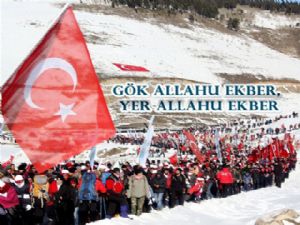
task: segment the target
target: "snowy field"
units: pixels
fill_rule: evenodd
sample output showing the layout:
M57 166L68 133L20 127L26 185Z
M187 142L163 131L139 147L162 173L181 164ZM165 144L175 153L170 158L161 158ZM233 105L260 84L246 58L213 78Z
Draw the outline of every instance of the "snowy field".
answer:
M198 204L194 203L188 203L183 206L179 206L173 209L165 209L161 211L153 211L149 214L143 214L139 217L133 216L133 220L118 218L91 223L91 225L151 225L155 224L168 225L172 225L176 224L180 225L185 224L214 225L220 224L223 225L254 225L257 218L267 213L286 208L290 208L300 212L300 197L299 193L300 187L300 169L299 158L298 160L297 169L290 174L290 178L284 183L281 189L274 187L266 188L254 191L246 192L223 199L219 199L205 200Z
M299 17L287 16L275 14L270 14L270 12L268 11L262 11L260 12L255 14L253 23L254 23L255 26L263 28L274 29L278 29L288 27L296 27L297 24L300 23L300 19Z
M75 15L84 34L87 38L88 44L92 59L97 71L108 76L141 75L137 74L119 71L112 63L122 63L143 66L149 69L151 73L142 75L154 77L175 77L214 83L222 82L216 73L240 74L245 73L277 78L293 78L299 80L300 68L300 60L283 54L268 47L255 40L242 35L234 34L232 35L195 25L188 28L181 28L176 26L164 24L158 25L154 20L148 21L143 21L115 15L106 15L100 12L96 13L91 13L80 11L75 11ZM56 18L60 11L58 6L50 4L51 0L42 2L30 1L21 1L3 0L1 9L2 25L1 34L2 40L1 44L2 56L1 72L2 78L1 84L5 81L43 35L52 21ZM94 36L98 37L94 40L88 40Z

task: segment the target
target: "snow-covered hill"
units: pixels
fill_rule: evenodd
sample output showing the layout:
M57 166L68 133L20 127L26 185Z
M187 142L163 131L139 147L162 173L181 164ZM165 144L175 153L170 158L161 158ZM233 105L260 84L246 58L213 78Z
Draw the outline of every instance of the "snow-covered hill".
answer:
M132 76L141 75L121 71L111 63L120 63L144 66L149 69L151 74L141 74L148 77L174 77L210 83L218 83L222 81L218 75L219 73L261 75L270 78L289 78L300 80L300 59L291 57L274 50L255 40L241 34L220 31L197 24L192 25L188 23L186 28L157 22L155 18L141 20L126 16L115 15L113 11L106 13L107 8L99 9L96 13L90 13L83 9L74 11L88 43L94 65L101 76L121 76L128 75ZM50 0L42 3L34 1L17 1L5 0L2 4L1 10L2 18L1 41L2 58L1 73L3 83L46 31L50 23L59 14L61 5L52 5Z

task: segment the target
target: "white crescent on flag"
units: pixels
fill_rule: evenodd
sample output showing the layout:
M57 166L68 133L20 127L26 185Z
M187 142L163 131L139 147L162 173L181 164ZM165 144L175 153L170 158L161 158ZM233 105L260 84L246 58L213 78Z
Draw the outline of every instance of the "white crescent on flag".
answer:
M38 109L43 109L43 108L37 105L32 101L31 94L32 87L39 76L41 76L44 71L51 69L59 69L63 70L69 74L72 79L73 83L73 92L74 92L77 85L77 74L74 68L70 63L65 60L61 58L56 58L52 57L54 58L47 58L40 61L37 64L31 71L27 80L26 81L24 91L24 97L26 102L31 108Z

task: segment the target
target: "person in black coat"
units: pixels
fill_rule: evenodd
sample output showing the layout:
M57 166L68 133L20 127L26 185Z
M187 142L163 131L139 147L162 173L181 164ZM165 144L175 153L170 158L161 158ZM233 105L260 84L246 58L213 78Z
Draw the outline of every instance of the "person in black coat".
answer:
M20 204L18 205L16 210L19 215L17 224L22 225L30 225L32 224L31 220L32 214L31 200L30 195L30 187L29 183L25 182L23 176L21 175L17 175L15 178L15 185L13 186L17 193Z
M164 175L163 175L160 170L151 180L151 186L154 193L154 197L157 204L157 205L156 209L161 210L163 207L163 196L165 192L166 188L166 179Z
M253 189L255 190L259 188L260 188L260 171L257 166L256 164L251 171L252 176L253 180Z
M277 187L281 188L282 179L283 169L282 165L280 161L276 160L274 166L274 167L275 183Z
M55 196L55 206L58 219L57 225L69 225L74 224L74 220L75 202L76 201L75 196L75 188L72 186L69 178L63 178L63 182Z
M177 169L176 169L175 173L172 177L171 186L171 192L170 207L172 208L176 205L176 201L178 201L179 206L184 204L184 194L186 190L186 182L185 178L182 174L182 170L179 168Z

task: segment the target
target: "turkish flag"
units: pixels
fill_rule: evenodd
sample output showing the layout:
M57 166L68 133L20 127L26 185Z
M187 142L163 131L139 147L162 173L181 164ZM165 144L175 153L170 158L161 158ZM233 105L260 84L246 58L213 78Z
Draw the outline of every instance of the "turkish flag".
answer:
M204 162L205 158L205 156L201 154L200 150L199 149L197 143L196 145L196 140L194 136L189 132L185 130L183 130L183 133L186 137L189 142L189 146L196 157L200 163Z
M173 156L169 157L170 163L173 165L177 165L178 161L177 153L176 152Z
M14 156L11 155L9 159L10 160L6 160L8 161L2 163L1 166L4 168L12 164L14 159Z
M145 68L140 66L128 65L117 63L113 63L113 65L114 65L123 71L139 72L149 72L149 70Z
M80 153L109 138L115 134L115 129L109 112L83 36L77 23L71 7L67 7L31 53L4 85L2 91L2 111L7 125L12 132L17 142L25 152L38 171L42 172L60 162Z

